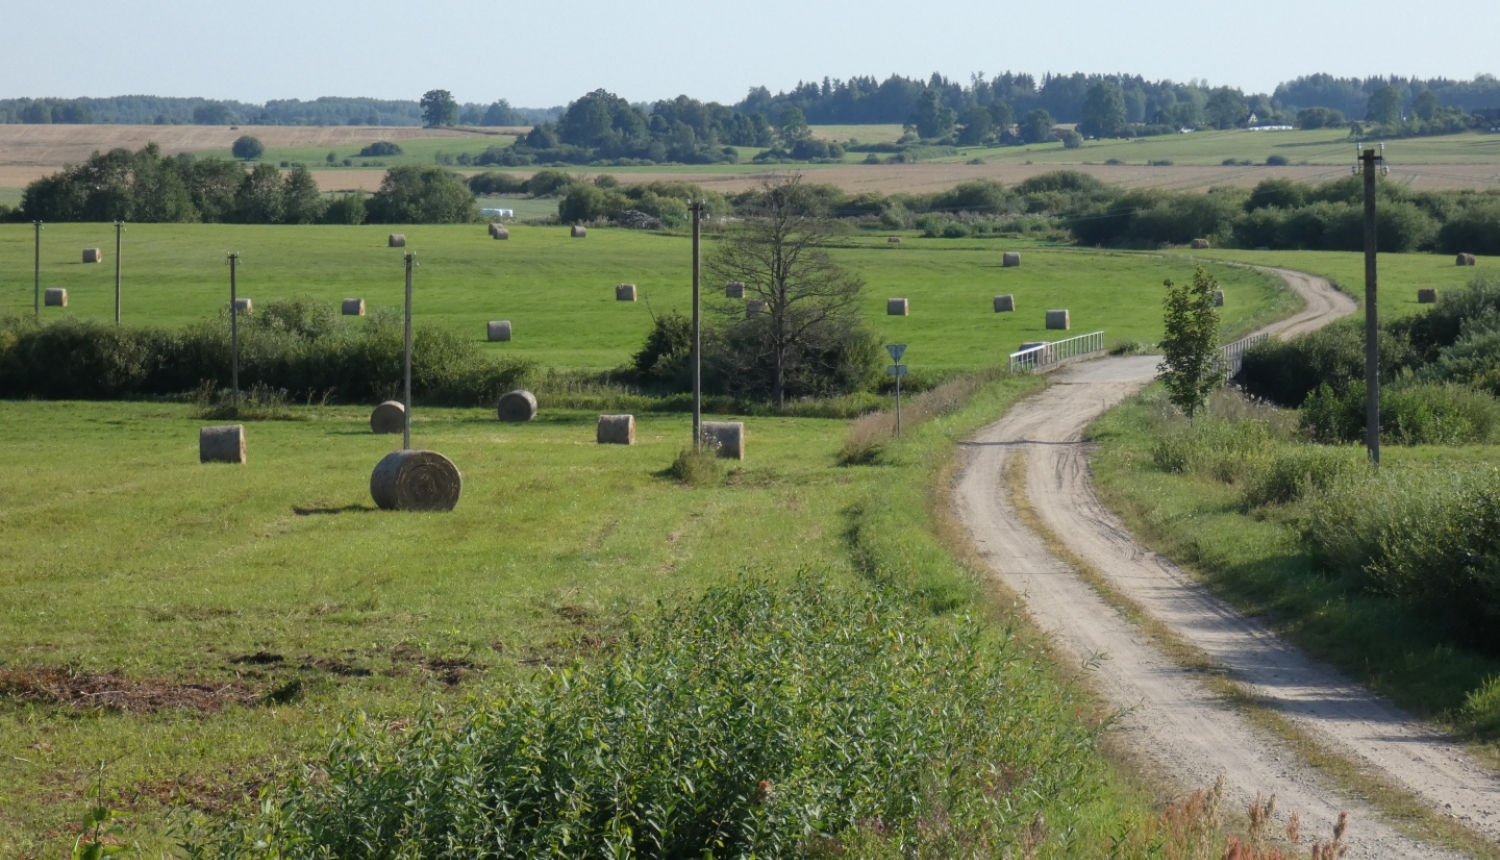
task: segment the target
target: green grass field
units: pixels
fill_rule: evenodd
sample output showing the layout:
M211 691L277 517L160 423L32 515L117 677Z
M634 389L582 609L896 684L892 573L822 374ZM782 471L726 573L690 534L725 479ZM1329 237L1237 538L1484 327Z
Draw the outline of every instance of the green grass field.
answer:
M418 317L483 340L488 319L511 319L515 340L485 348L535 359L543 366L605 369L622 365L640 347L655 313L690 310L689 241L681 237L612 229L593 230L585 241L569 239L566 228L515 226L508 241L491 241L482 226L310 227L130 224L124 254L123 314L128 323L177 326L215 314L228 301L227 251L240 252L239 295L260 302L301 294L334 303L345 297L363 297L370 308L400 306L403 291L401 251L384 247L389 232L403 232L417 258L415 311ZM899 247L888 246L884 235L853 238L833 255L867 280L862 310L883 338L908 343L914 369L950 369L995 366L1022 342L1062 337L1043 328L1046 308L1069 308L1074 334L1103 329L1110 340L1159 340L1163 278L1190 278L1194 264L1185 260L1040 247L1022 242L907 238ZM105 224L47 225L43 233L42 286L69 289L69 308L45 310L47 314L113 319L113 263L81 264L81 248L99 246L113 254L113 227ZM1224 316L1226 336L1287 310L1287 293L1274 279L1233 267L1214 266L1230 297ZM29 225L0 225L0 313L29 313L32 306L32 231ZM643 301L617 303L613 287L623 281L638 284ZM707 285L708 307L741 314L714 284ZM992 298L1003 293L1016 294L1019 312L993 314ZM910 298L910 317L885 316L887 297ZM1001 253L1025 247L1025 266L1003 270Z
M853 139L865 144L876 143L894 143L904 134L904 127L899 124L847 124L845 125L814 125L809 127L812 135L817 138L844 143Z
M414 139L395 141L403 151L401 155L389 156L359 156L364 144L330 147L267 147L259 161L274 163L286 162L304 164L312 169L343 169L342 159L352 159L354 168L370 166L377 162L387 167L403 165L434 165L437 153L444 153L456 157L460 154L479 155L492 147L507 148L517 139L510 135L494 135L475 133L467 136ZM212 149L195 152L198 157L233 159L230 149ZM335 162L329 163L326 158L331 151L336 157Z

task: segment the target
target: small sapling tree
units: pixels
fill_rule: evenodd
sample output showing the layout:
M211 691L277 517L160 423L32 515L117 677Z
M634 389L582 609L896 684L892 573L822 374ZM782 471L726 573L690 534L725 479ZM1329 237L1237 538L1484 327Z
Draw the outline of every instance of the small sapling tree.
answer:
M1179 286L1169 279L1164 282L1167 289L1164 322L1165 334L1160 344L1164 357L1159 367L1170 401L1192 418L1203 406L1209 394L1224 382L1225 370L1218 357L1219 316L1213 300L1219 283L1201 266L1195 273L1192 283Z

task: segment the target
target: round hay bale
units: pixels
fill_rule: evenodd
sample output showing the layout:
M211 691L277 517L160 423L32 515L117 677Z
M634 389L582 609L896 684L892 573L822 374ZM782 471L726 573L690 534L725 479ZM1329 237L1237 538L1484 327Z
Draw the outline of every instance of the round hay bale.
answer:
M404 432L406 424L404 404L398 401L387 401L378 405L372 412L370 419L370 426L373 433L378 434L400 434Z
M538 408L537 401L533 393L524 389L517 389L502 395L498 402L497 411L498 419L503 422L514 423L522 423L532 421L536 416Z
M364 299L354 298L347 298L342 301L342 314L346 316L365 316L366 310Z
M599 415L596 433L596 444L612 444L631 445L635 444L635 422L634 415Z
M388 247L395 248L401 248L406 246L406 237L402 234L390 234L388 237Z
M716 446L718 458L745 460L745 434L743 422L703 422L701 426L703 439Z
M994 296L993 303L994 312L999 313L1015 311L1015 302L1013 294Z
M489 342L510 342L512 333L511 326L511 322L507 320L502 320L498 321L489 321L487 328L487 337Z
M617 301L633 302L637 301L637 290L636 285L623 283L617 285L615 289L615 296Z
M1070 330L1070 315L1068 310L1064 309L1058 310L1047 310L1045 317L1045 328L1051 330Z
M44 305L50 307L67 307L68 301L67 290L63 288L47 288L44 293Z
M1223 307L1225 300L1225 292L1221 289L1214 291L1212 302L1214 307Z
M507 229L495 223L490 231L492 238L496 240L508 240L510 235Z
M220 425L200 428L200 463L216 462L242 464L246 463L246 439L243 425Z
M743 282L728 282L725 287L725 294L726 298L737 299L744 299L746 286Z
M1002 266L1008 268L1021 266L1021 258L1019 252L1004 252L1002 259Z
M745 317L750 318L756 316L764 312L766 303L765 300L751 299L746 301Z
M452 511L459 501L462 489L462 476L452 461L437 452L421 450L401 450L390 453L379 462L372 473L370 481L371 496L379 508L386 510L417 511Z
M1468 253L1461 253L1457 255L1456 261L1456 265L1461 266L1475 266L1477 262L1475 255Z
M240 315L249 315L253 314L253 301L248 298L236 298L234 304L235 312Z
M1418 300L1419 304L1432 304L1437 302L1438 298L1438 290L1433 288L1418 289Z
M888 238L888 244L902 244L902 238L893 236Z
M82 253L82 263L89 264L102 263L104 258L102 250L98 248L85 248Z
M1021 352L1038 347L1045 346L1047 342L1022 342L1019 346L1018 351Z
M909 316L909 300L905 298L890 298L887 302L887 315L898 316Z
M581 239L587 237L587 229L581 225L573 225L571 228L571 237Z
M1205 250L1210 248L1210 242L1206 239L1200 239L1192 239L1190 245L1192 250Z

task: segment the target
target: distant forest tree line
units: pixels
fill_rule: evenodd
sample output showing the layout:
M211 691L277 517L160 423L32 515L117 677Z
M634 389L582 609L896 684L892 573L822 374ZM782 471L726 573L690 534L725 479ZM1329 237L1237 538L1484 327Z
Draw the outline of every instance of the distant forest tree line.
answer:
M368 98L325 97L307 101L295 99L267 101L264 105L234 101L130 95L102 98L30 98L0 99L0 123L55 124L212 125L377 126L422 126L424 113L417 100L383 100ZM459 104L453 121L466 126L510 127L529 126L556 118L563 108L538 109L514 108L504 98L489 104Z

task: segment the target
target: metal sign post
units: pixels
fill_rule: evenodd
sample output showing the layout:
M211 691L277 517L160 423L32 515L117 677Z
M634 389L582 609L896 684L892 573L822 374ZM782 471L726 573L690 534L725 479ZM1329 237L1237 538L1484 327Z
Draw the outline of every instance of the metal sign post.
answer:
M701 355L700 255L701 217L704 201L694 200L690 205L692 216L692 355L692 417L693 447L696 451L702 444L701 432L702 410Z
M115 221L116 233L115 274L115 325L119 325L121 321L121 261L120 257L122 241L121 236L123 229L123 221Z
M414 254L409 252L405 254L405 316L404 347L404 400L403 450L410 450L411 416L412 320L412 276L414 264Z
M34 313L39 319L41 304L40 275L40 234L43 222L38 220L33 223L35 228L34 283Z
M895 420L895 435L898 439L901 434L901 378L907 374L908 367L900 362L906 348L906 344L892 344L885 347L893 363L887 370L887 375L895 377L895 395L896 399Z
M238 309L237 304L237 265L239 258L239 253L228 254L231 276L231 301L229 306L231 321L231 375L233 398L232 402L236 412L239 404L238 366L239 362L237 330Z

